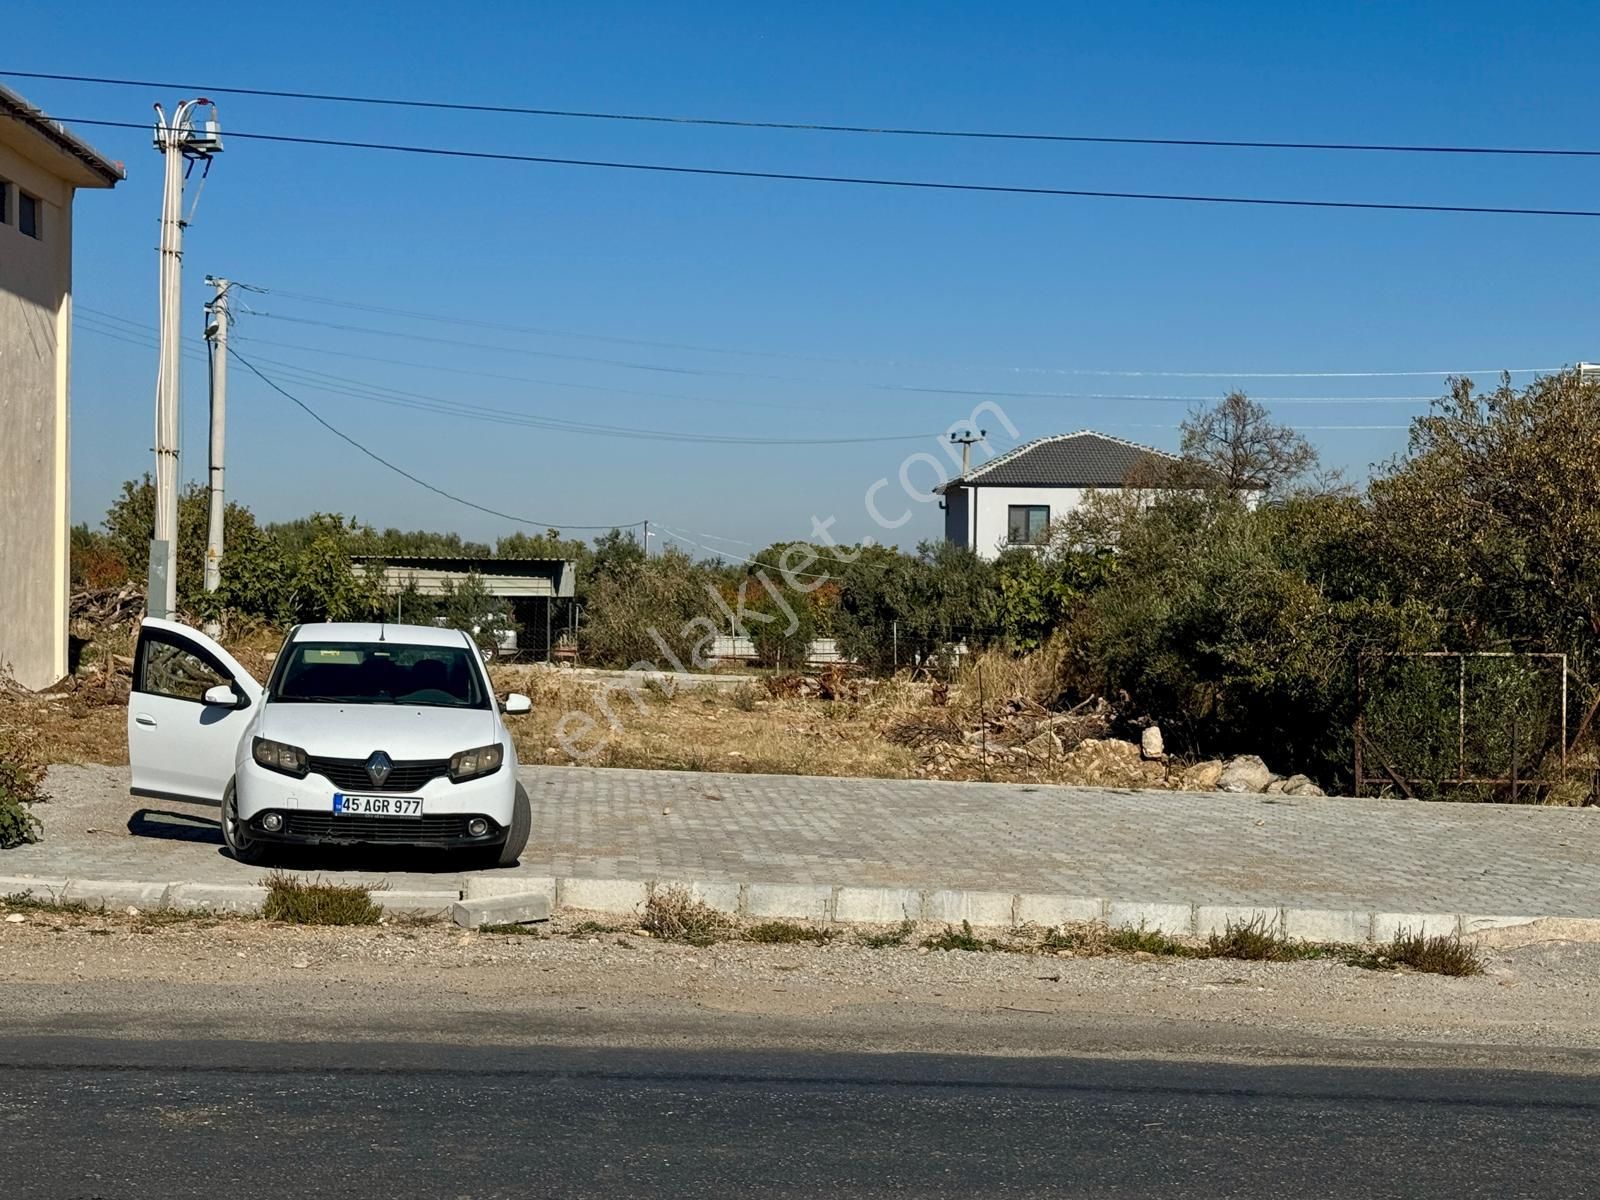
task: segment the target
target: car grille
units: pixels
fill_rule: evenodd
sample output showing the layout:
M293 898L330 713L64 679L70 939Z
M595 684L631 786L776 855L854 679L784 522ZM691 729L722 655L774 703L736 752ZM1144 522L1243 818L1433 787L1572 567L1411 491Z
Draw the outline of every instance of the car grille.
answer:
M341 790L364 793L369 792L390 793L415 791L433 779L447 775L450 760L417 760L393 762L390 774L381 786L372 782L367 773L364 759L349 759L310 757L308 763L310 772L324 776Z
M291 837L382 843L408 843L470 839L467 829L468 814L425 815L419 818L394 818L349 816L318 812L286 812L284 834ZM491 820L491 830L497 828Z

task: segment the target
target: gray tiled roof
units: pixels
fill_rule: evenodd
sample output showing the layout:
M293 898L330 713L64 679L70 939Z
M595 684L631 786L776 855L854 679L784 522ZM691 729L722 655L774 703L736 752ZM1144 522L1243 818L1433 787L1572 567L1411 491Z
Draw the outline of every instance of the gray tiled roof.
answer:
M1150 468L1167 465L1178 460L1168 453L1084 429L1075 433L1048 436L1021 445L935 490L941 491L964 484L1009 486L1114 488L1123 486L1132 474L1146 474Z

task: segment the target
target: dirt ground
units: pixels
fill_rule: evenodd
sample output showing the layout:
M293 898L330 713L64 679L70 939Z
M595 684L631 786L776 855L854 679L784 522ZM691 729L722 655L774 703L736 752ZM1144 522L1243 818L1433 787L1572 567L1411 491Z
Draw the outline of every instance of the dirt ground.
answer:
M730 685L722 679L645 685L618 672L583 672L540 666L497 666L492 670L498 690L529 693L535 705L531 714L507 719L524 763L815 775L1048 782L1091 782L1072 779L1056 742L1043 754L998 745L976 746L962 737L978 720L975 705L956 688L954 696L928 680L854 681L838 695L786 695L755 677ZM127 677L90 672L57 691L35 694L0 692L0 722L23 727L49 763L127 764ZM246 665L265 672L270 656L256 647L237 648ZM1000 701L993 704L996 726L1002 725Z
M341 1024L344 1037L382 1039L404 1030L480 1040L656 1040L673 1045L752 1043L976 1053L1162 1053L1350 1061L1402 1053L1418 1062L1500 1064L1600 1071L1600 1029L1592 1019L1600 982L1600 946L1555 939L1487 950L1487 973L1469 978L1364 971L1325 960L1282 964L1140 957L1078 958L835 944L784 946L726 943L700 948L655 940L575 913L523 935L461 931L447 925L402 923L366 928L295 927L245 919L179 919L35 912L0 925L0 1023L11 1028L115 1030L120 1036L168 1035L175 1027L199 1025L222 1035L259 1037L265 1020L274 1040L326 1035L320 1022L358 1005L363 1020Z

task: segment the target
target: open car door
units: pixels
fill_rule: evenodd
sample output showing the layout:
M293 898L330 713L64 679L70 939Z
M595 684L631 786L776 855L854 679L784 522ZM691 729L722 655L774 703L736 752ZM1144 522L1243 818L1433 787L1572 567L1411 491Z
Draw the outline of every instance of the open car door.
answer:
M262 698L262 686L218 643L196 630L176 622L147 617L142 623L136 650L127 726L134 795L219 803L233 775L236 749ZM231 690L233 703L207 703L208 692L218 700L217 687Z

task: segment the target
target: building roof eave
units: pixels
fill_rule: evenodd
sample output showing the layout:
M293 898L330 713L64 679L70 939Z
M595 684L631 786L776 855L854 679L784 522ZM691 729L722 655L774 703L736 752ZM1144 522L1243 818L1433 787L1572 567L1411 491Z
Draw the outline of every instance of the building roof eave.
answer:
M47 154L52 155L63 176L76 187L110 188L123 181L127 175L123 165L107 158L80 137L30 104L22 96L0 84L0 116L9 116L32 134L35 141Z

